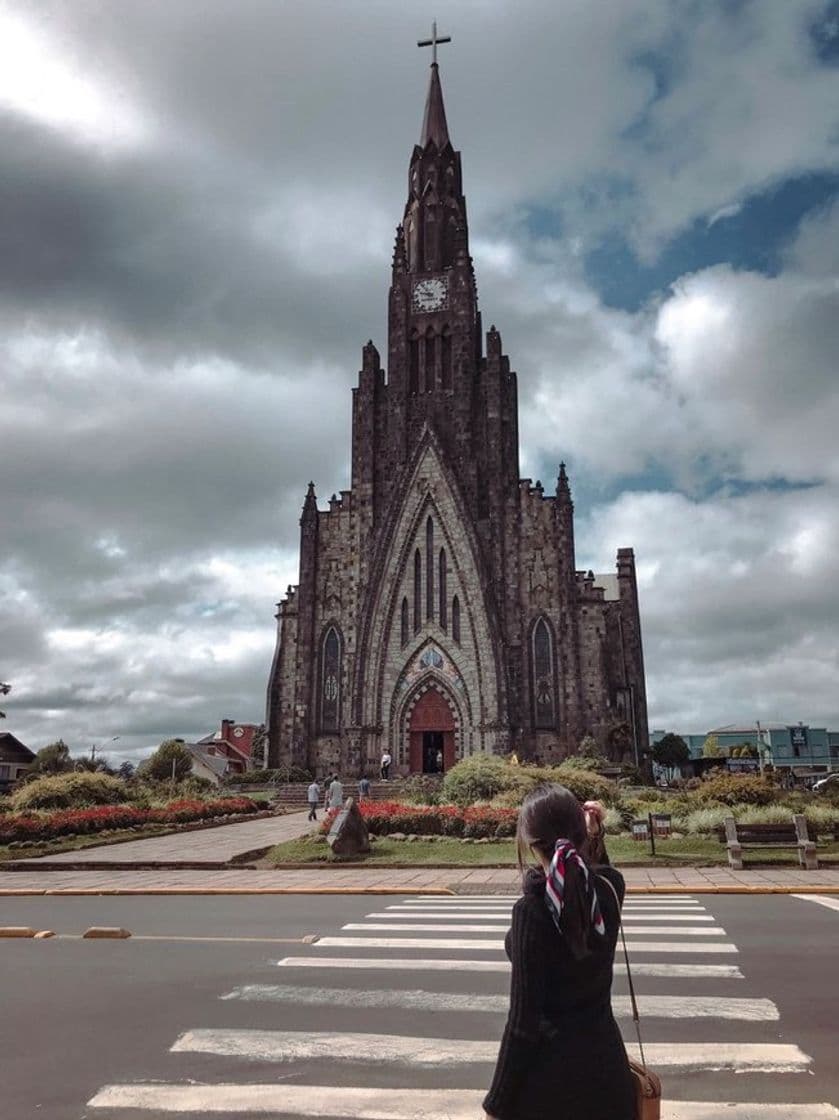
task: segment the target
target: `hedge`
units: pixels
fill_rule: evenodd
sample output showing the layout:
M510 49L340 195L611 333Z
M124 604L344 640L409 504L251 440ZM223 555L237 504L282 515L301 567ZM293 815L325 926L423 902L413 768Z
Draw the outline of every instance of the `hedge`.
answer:
M150 824L172 824L193 822L231 814L246 814L258 811L262 807L256 802L244 796L210 801L187 799L176 800L163 807L143 808L131 804L104 806L81 809L60 810L50 813L13 813L0 817L0 843L6 844L23 840L44 841L67 835L91 834L107 830L123 829Z
M125 782L121 779L100 772L73 772L65 774L41 777L26 784L13 793L11 799L12 809L16 811L79 808L87 806L116 804L128 801L130 794Z
M432 806L412 805L399 802L361 801L358 806L371 833L378 835L397 833L475 838L512 837L515 833L518 816L517 810L484 806L460 807L452 804ZM339 810L330 810L321 827L327 833Z

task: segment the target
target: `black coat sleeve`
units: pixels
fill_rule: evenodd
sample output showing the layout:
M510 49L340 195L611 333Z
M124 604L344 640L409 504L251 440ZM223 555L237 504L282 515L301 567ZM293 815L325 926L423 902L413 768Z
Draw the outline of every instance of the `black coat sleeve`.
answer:
M547 985L547 970L545 966L545 947L542 943L544 924L535 910L539 900L526 897L517 903L513 910L510 943L510 953L512 966L510 1008L491 1087L484 1101L484 1111L500 1120L515 1120L516 1112L515 1101L520 1086L527 1074L528 1066L540 1041L540 1028Z

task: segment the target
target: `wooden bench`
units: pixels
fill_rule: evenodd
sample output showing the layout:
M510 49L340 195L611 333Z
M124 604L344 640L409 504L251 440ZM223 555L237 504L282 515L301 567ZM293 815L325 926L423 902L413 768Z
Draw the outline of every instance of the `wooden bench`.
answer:
M717 831L721 843L726 843L729 865L733 869L743 870L742 853L744 849L776 848L797 848L800 866L813 870L818 868L816 849L817 831L809 836L805 815L795 814L791 824L739 824L730 816Z

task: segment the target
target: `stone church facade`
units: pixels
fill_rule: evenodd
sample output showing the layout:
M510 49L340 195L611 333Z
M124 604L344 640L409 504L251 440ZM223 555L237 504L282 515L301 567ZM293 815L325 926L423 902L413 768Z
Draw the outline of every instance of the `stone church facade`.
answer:
M576 751L587 734L613 757L635 758L647 741L646 693L633 549L619 549L615 571L603 577L575 570L573 503L563 464L552 495L518 475L517 381L494 325L483 338L459 160L449 138L437 63L431 73L420 142L411 155L407 205L394 242L389 300L387 374L372 341L364 347L358 386L352 392L352 486L320 509L311 482L302 508L299 582L278 605L278 639L266 697L270 766L294 764L317 772L374 773L384 747L391 749L396 773L432 772L481 751L554 761Z

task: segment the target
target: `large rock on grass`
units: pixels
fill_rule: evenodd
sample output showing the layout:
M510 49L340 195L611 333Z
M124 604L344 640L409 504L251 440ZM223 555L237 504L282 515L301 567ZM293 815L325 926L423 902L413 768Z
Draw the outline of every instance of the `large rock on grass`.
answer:
M345 857L368 853L370 849L369 832L358 806L353 798L348 798L343 809L338 813L328 833L327 840L334 854Z

